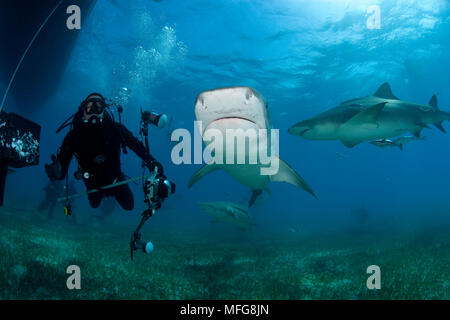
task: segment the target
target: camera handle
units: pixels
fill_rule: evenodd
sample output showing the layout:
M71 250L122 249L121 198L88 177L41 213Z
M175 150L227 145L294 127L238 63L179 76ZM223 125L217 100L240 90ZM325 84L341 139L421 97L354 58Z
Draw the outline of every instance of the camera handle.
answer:
M147 243L142 241L142 236L140 232L141 229L145 223L149 218L155 214L156 210L154 209L146 209L142 214L142 218L138 226L134 232L130 242L130 256L132 261L134 256L134 251L141 249L145 251L145 247Z
M146 247L149 242L145 242L141 240L142 238L140 231L148 219L153 216L156 212L158 203L153 200L157 194L157 190L155 190L155 184L154 182L156 178L158 171L155 167L155 171L151 173L150 177L144 184L150 181L149 193L145 192L144 188L145 198L144 202L148 204L149 208L141 213L142 217L139 224L134 232L130 242L130 256L132 261L134 256L134 251L141 249L146 253Z

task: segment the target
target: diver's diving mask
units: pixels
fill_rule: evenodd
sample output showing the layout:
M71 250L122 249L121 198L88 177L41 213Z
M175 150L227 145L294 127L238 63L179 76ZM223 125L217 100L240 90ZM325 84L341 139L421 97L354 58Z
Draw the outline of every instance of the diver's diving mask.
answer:
M91 97L85 102L83 106L84 118L84 122L87 123L95 124L99 122L101 123L102 122L106 106L105 102L102 98L98 97Z
M94 114L98 115L103 114L104 111L106 107L106 103L100 98L95 98L97 97L93 98L92 98L85 102L84 106L84 110L85 114L89 115Z

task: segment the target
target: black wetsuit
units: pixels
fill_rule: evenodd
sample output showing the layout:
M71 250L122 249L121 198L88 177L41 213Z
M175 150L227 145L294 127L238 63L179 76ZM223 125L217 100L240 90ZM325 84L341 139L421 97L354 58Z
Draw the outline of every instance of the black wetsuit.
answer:
M63 179L66 176L72 156L75 156L78 162L87 190L96 189L124 180L125 176L122 172L120 166L120 161L121 149L122 143L133 151L148 164L156 160L147 151L143 143L136 138L126 127L121 124L113 122L110 118L105 118L102 124L96 125L82 123L76 124L66 136L58 152L57 158L62 166L62 174L59 179ZM113 196L125 210L132 210L134 206L134 201L132 193L128 185L126 184L117 187L94 193L88 195L90 205L94 208L99 207L103 197L108 196Z

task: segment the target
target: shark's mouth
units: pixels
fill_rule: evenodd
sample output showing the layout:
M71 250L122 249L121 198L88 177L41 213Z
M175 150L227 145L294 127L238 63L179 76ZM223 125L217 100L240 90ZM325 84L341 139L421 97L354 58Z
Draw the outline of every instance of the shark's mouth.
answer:
M212 124L222 122L220 121L225 121L229 120L233 121L234 120L239 120L249 122L253 125L257 127L258 127L257 123L254 121L244 117L228 116L230 117L223 117L215 119L208 124L205 129L205 132Z
M305 130L301 131L299 135L301 136L305 134L307 132L311 130L311 128L306 128L308 129L303 129Z
M311 128L306 128L300 131L296 131L294 126L288 130L289 133L295 135L302 136L307 132L311 130Z
M211 122L211 123L217 121L224 120L228 120L237 119L247 121L255 124L256 126L256 122L254 122L254 121L247 118L242 117L230 116L228 117L224 117L218 118Z

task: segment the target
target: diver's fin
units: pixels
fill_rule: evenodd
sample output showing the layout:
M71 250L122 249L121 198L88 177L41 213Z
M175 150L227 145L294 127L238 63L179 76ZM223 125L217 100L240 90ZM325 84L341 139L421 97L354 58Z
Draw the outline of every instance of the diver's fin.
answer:
M375 93L374 96L381 98L388 99L399 100L392 92L391 88L388 82L386 82L382 84Z
M202 178L208 174L214 171L220 169L218 168L220 167L215 164L208 164L210 165L206 165L201 168L196 172L193 175L190 179L188 185L189 189L191 187Z
M433 110L437 111L439 110L438 106L437 97L435 93L431 98L429 102L429 104L433 109Z
M255 202L258 197L262 194L263 190L259 189L257 190L252 190L252 195L250 199L248 204L248 208L250 208Z
M444 127L442 125L442 121L432 124L441 131L441 132L446 133L446 131Z
M271 181L278 182L284 182L289 183L298 187L304 190L310 194L317 199L317 197L313 191L303 178L283 160L279 157L279 169L277 174L270 176Z
M345 140L341 139L341 141L346 147L351 148L352 148L357 145L361 143L363 141L357 140Z
M370 123L377 123L378 119L379 116L384 107L387 102L383 102L372 106L358 113L343 124L347 124Z

